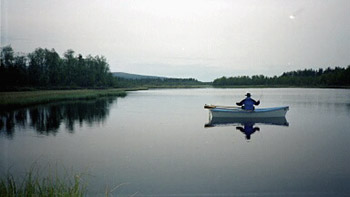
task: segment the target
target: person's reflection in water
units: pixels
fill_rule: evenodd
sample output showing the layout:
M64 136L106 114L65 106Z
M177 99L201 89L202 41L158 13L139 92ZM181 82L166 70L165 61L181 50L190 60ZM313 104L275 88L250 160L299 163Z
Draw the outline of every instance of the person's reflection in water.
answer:
M245 134L247 140L250 140L251 139L251 135L257 131L260 131L260 128L258 127L254 127L254 124L256 123L244 123L244 127L238 126L235 128Z

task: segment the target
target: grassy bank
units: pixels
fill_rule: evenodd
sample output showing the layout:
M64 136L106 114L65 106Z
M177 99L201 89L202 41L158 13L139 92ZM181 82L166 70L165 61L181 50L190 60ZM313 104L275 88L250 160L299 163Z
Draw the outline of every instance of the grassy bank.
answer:
M120 189L130 183L124 182L110 187L107 183L105 187L98 191L89 190L89 181L92 176L87 173L77 173L64 167L61 169L57 166L48 165L47 167L41 167L34 163L30 170L23 172L23 174L14 176L9 171L5 174L0 174L0 197L29 197L27 196L35 197L44 196L51 197L64 196L75 197L90 196L89 192L94 192L90 195L107 196L135 196L137 192L131 195L123 195L119 193ZM60 174L57 172L63 170Z
M79 175L75 175L72 177L62 179L56 176L50 176L41 178L36 174L31 172L27 172L24 177L20 179L16 179L11 175L7 175L1 178L0 183L0 196L12 197L38 196L83 196L86 192L86 186L83 184Z
M0 92L0 109L5 109L21 107L32 105L41 104L60 101L86 99L93 99L105 96L126 96L126 89L101 89L97 90L91 89L84 89L82 90L47 90L35 91L13 92Z

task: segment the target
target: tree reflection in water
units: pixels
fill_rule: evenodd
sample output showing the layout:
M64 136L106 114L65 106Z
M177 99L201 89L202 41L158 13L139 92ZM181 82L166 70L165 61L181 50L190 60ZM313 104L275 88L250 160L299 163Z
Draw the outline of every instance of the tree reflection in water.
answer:
M4 135L9 138L13 138L14 132L18 129L24 129L30 127L32 128L40 134L48 135L51 134L56 134L63 123L67 130L72 133L74 132L76 123L82 126L84 122L90 126L97 123L101 123L105 120L109 113L110 106L117 97L108 97L95 100L83 101L76 101L64 102L38 106L17 110L0 112L0 135Z

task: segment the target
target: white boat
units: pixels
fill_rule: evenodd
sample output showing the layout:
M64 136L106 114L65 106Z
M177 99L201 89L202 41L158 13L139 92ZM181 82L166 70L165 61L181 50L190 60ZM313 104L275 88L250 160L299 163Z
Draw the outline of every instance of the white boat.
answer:
M223 117L228 118L226 117L233 118L269 118L280 117L284 117L289 109L289 107L287 106L280 107L266 108L258 108L254 110L245 110L239 107L229 106L228 106L227 106L205 105L204 108L208 109L211 113L212 117Z

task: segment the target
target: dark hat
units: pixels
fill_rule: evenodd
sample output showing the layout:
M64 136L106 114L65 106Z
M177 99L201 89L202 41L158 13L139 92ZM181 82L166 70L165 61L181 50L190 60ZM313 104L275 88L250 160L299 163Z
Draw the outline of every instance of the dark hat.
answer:
M251 95L252 94L248 93L244 96L250 97Z

